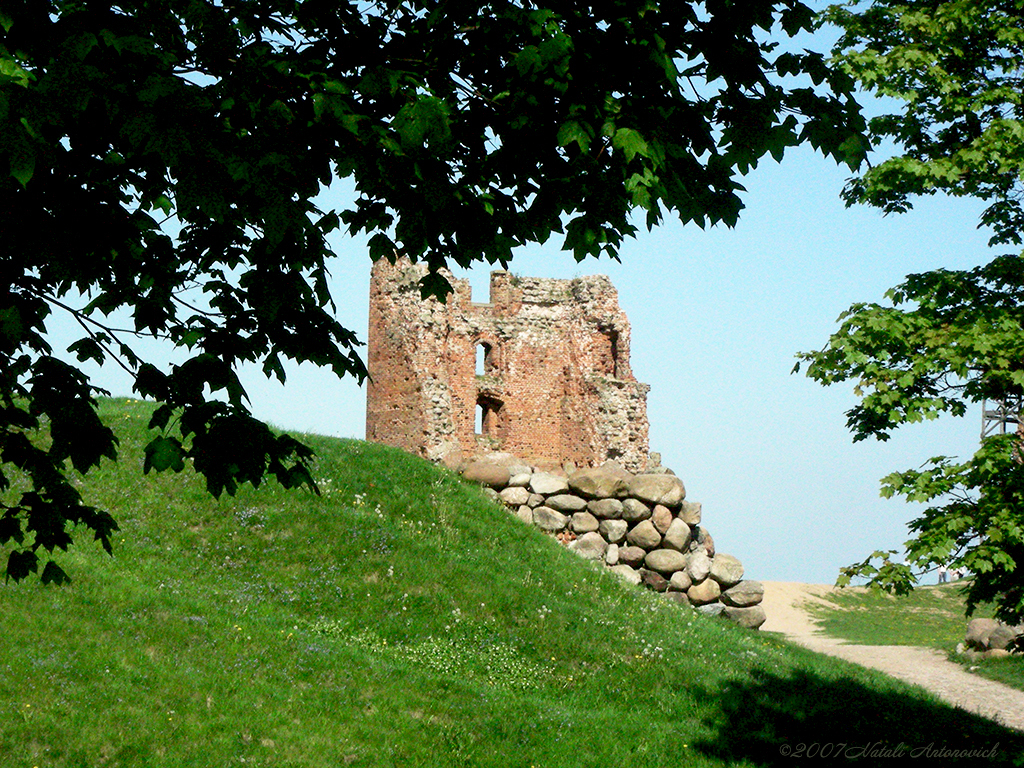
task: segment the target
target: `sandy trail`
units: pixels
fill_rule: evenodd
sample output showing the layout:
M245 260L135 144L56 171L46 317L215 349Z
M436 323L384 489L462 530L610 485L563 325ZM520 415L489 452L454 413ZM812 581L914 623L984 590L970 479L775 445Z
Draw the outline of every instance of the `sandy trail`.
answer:
M968 673L959 665L950 661L938 650L923 647L854 645L823 636L804 608L809 604L820 601L835 588L825 585L814 585L786 582L763 582L765 589L763 605L768 618L761 630L781 633L791 640L811 650L845 659L863 666L876 669L929 690L951 704L987 717L1007 726L1024 731L1024 692Z

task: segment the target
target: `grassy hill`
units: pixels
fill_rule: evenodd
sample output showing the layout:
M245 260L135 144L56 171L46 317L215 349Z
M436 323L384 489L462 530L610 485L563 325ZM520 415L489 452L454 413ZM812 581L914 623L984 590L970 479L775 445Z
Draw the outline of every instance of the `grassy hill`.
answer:
M89 478L86 499L110 509L122 525L113 559L84 539L61 561L75 582L59 589L32 583L0 585L0 763L6 768L84 766L666 766L741 766L781 764L803 744L845 744L848 758L877 745L958 750L999 747L993 765L1011 765L1024 751L1024 737L942 704L921 690L673 605L651 593L628 587L507 514L454 475L401 452L356 441L308 437L320 455L315 473L323 496L266 486L215 502L193 475L141 475L149 406L124 400L103 402L104 416L120 435L122 460Z

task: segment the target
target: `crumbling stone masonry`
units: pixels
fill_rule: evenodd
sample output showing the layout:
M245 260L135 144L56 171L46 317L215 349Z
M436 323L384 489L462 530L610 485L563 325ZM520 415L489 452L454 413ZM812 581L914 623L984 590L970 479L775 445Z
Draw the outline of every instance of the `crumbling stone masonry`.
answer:
M447 276L455 290L445 303L420 297L419 282L427 268L401 259L394 264L382 259L375 263L371 277L368 344L367 439L405 449L426 458L453 464L471 456L497 452L510 453L536 466L595 467L610 459L632 472L645 470L648 460L647 385L635 381L629 366L630 326L607 276L592 276L566 280L517 277L503 270L491 273L489 303L472 303L469 282Z

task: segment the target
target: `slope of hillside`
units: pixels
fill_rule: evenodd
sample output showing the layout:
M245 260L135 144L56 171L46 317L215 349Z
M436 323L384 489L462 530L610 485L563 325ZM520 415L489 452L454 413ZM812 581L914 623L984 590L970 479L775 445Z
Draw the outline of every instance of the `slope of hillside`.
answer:
M75 581L62 589L30 583L0 585L0 671L0 750L4 766L470 766L702 766L775 764L815 744L856 751L882 744L949 750L996 749L990 764L1011 766L1024 749L1022 736L942 704L924 691L696 613L621 583L498 508L458 477L401 452L366 443L313 437L321 496L266 485L216 502L190 474L141 476L149 405L106 400L103 413L121 437L122 461L89 478L84 491L90 502L108 507L122 525L113 559L85 540L60 561Z

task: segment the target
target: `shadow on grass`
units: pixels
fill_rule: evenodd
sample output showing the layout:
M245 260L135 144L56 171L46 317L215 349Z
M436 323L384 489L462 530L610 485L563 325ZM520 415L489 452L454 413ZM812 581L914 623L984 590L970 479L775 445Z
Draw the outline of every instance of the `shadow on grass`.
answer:
M699 689L695 694L720 702L716 717L704 724L714 735L691 746L708 757L749 765L807 764L812 765L896 765L906 761L914 765L1024 766L1024 735L981 717L896 688L861 682L852 676L825 677L801 668L787 675L753 669L752 679L732 680L719 689Z

